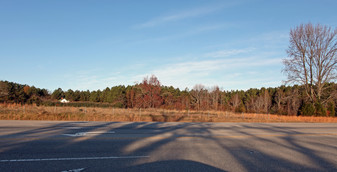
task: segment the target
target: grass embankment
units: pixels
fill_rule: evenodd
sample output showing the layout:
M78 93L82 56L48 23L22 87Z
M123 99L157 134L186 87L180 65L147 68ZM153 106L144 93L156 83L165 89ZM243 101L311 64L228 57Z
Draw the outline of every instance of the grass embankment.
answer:
M263 114L238 113L218 111L180 111L174 110L152 109L122 109L112 108L78 107L37 106L31 105L4 104L0 104L0 120L50 120L73 121L143 121L150 122L154 121L163 122L332 122L337 122L337 118L331 117L320 117L288 116Z

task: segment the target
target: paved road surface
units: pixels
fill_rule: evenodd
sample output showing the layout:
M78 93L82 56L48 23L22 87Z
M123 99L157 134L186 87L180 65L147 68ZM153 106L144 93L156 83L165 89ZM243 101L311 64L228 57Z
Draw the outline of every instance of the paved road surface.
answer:
M159 123L139 122L135 123L129 122L66 122L44 121L0 121L0 171L141 171L280 171L337 171L337 124L297 123Z

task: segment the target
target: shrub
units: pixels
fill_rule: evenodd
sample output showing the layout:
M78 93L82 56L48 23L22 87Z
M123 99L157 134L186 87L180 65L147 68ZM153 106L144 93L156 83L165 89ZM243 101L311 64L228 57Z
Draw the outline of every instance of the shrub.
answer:
M335 106L334 102L329 102L328 104L328 108L327 109L329 113L329 116L336 116L335 110Z
M235 110L235 112L244 113L246 110L245 106L244 106L242 102Z
M311 103L305 103L302 107L300 111L301 111L301 115L306 116L311 116L315 114L315 108L313 104Z
M316 115L319 116L326 116L327 115L327 111L325 107L319 102L317 102L315 103Z

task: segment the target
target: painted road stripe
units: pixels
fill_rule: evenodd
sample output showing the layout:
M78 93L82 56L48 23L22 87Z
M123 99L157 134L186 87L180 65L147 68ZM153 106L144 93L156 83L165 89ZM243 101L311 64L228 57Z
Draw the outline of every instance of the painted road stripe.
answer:
M63 135L73 137L77 137L84 136L87 134L84 132L78 132L80 133L70 134L61 134Z
M36 159L18 159L4 160L0 160L0 162L27 162L44 161L63 161L80 160L97 160L114 159L128 159L145 158L149 158L149 156L116 156L112 156L108 157L88 157L70 158L54 158Z
M63 135L73 137L79 137L88 135L93 134L113 134L116 132L112 131L108 132L104 131L98 131L94 132L80 132L73 134L61 134Z
M97 131L93 132L86 132L86 134L113 134L116 132L112 131L108 132L104 131Z
M82 129L84 127L63 127L61 128L70 129Z
M80 169L75 169L62 171L60 172L79 172L84 170L86 168L78 168Z

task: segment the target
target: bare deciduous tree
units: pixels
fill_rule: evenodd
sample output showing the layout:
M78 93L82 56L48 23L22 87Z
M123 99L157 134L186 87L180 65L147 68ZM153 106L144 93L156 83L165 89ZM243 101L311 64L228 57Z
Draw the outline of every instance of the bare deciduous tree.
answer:
M297 115L298 110L300 106L300 102L298 89L294 89L285 97L287 113L289 115Z
M192 99L197 108L198 112L200 109L201 104L203 97L203 91L205 90L205 86L201 84L196 84L198 85L195 85L193 89L192 88L191 93Z
M263 108L264 106L263 110L266 114L270 108L272 102L271 101L268 90L265 90L263 97Z
M218 105L220 93L221 92L218 86L215 86L210 89L210 93L212 105L213 110L218 110Z
M241 101L240 97L239 97L238 93L237 93L233 95L230 100L230 104L232 107L232 108L234 112L236 108L240 105Z
M301 24L290 31L290 44L287 50L288 58L283 60L283 63L285 67L283 71L288 77L287 82L303 84L305 88L307 96L311 102L320 101L323 92L326 87L326 83L337 80L337 54L336 56L337 48L337 30L327 26L323 26L319 24L315 25L315 26L310 23L305 25Z
M262 112L263 110L264 104L265 104L263 96L258 96L260 97L257 97L254 103L254 110L257 112Z
M276 104L277 109L277 113L280 113L282 108L281 104L283 99L284 99L284 93L281 89L277 89L276 93L274 94L276 94L274 99Z
M157 77L153 75L149 78L147 77L143 79L142 85L141 83L140 85L140 89L141 87L144 101L144 107L149 107L154 108L159 107L162 101L162 99L160 95L161 89L160 85L161 86L160 82L157 78Z

